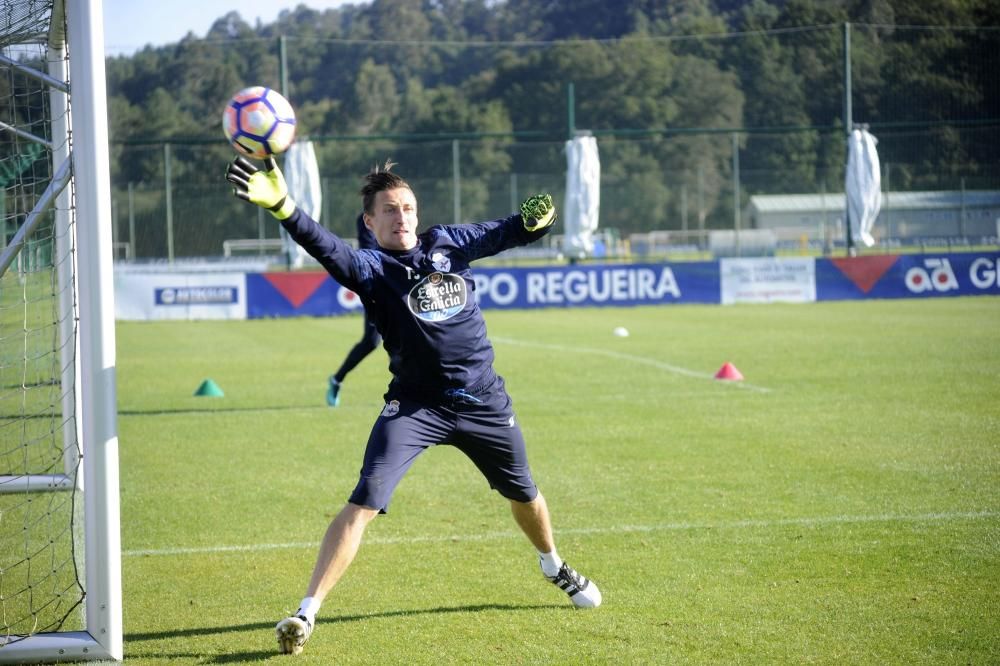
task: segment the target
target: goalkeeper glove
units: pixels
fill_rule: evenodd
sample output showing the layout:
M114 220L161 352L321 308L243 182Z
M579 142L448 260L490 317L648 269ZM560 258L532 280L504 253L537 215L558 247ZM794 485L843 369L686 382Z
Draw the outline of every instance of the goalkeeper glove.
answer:
M260 170L246 159L238 155L230 164L226 173L226 178L233 186L233 192L236 197L268 209L277 220L287 219L294 212L296 205L288 195L288 189L283 176L273 157L269 157L264 160L264 171Z
M540 194L527 198L520 206L520 211L525 229L532 232L549 226L555 221L556 217L555 207L551 195L547 194Z

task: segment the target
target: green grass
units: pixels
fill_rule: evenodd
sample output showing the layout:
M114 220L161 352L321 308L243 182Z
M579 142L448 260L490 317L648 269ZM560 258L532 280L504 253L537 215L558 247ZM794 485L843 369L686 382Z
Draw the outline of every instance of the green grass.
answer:
M490 491L469 461L448 446L429 451L401 483L388 514L372 523L356 562L325 603L314 637L295 664L762 664L988 664L1000 662L1000 299L982 297L794 305L487 311L488 328L526 435L535 476L551 507L561 555L602 586L604 606L580 612L540 576L531 547L515 528L505 501ZM368 430L379 410L387 376L384 352L378 351L349 376L337 410L324 406L325 381L362 331L358 317L237 322L119 323L117 330L126 659L129 664L287 663L275 653L273 624L298 605L314 561L317 542L355 482ZM725 361L732 361L747 378L738 385L710 379ZM192 397L204 378L213 378L225 392L225 398ZM617 325L630 329L627 339L611 335Z

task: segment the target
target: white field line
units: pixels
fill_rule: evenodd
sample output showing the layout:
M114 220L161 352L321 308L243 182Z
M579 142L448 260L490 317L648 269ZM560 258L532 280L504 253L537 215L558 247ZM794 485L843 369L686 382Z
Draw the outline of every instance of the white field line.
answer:
M556 530L557 535L577 535L643 533L671 531L737 529L758 528L764 529L790 526L813 527L848 524L950 522L996 518L1000 516L999 511L980 511L976 512L946 512L909 515L903 514L848 515L767 520L744 520L716 523L696 523L682 522L645 525L623 525L607 527L575 528ZM257 552L284 549L317 549L320 542L289 542L281 543L207 546L125 550L121 554L126 557ZM382 545L459 542L475 542L524 538L519 531L498 531L475 534L428 536L382 537L365 538L364 545Z
M673 365L645 357L604 349L553 344L519 340L511 338L490 336L492 340L499 343L557 351L572 354L592 354L652 367L671 373L697 379L716 381L713 374L693 370ZM720 381L716 383L729 385L741 389L764 393L770 393L771 389L759 386L742 381Z

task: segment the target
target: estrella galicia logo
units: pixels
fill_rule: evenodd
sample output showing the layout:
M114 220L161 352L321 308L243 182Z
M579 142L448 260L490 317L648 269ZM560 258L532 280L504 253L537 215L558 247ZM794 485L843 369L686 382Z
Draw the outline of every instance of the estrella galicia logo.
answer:
M419 318L425 321L434 322L444 321L454 316L463 309L467 300L467 292L465 280L458 275L436 272L429 275L419 282L410 292L408 296L408 304L411 311Z
M177 305L181 306L202 305L229 305L238 303L238 289L233 286L198 286L196 287L170 287L154 289L154 301L156 305L171 306Z

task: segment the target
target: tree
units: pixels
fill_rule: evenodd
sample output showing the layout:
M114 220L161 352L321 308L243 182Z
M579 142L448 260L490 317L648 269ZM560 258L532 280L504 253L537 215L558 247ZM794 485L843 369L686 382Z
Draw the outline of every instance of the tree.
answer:
M301 136L316 137L322 167L336 202L355 201L358 177L380 157L398 157L409 175L416 173L430 191L420 201L446 213L451 203L451 136L460 134L463 217L506 209L511 189L561 189L565 169L564 143L574 129L593 130L600 143L604 188L603 225L629 230L675 228L700 217L709 226L729 226L732 219L732 132L738 130L743 192L789 192L841 187L845 154L843 24L851 21L852 101L855 121L872 123L884 161L893 163L892 186L938 187L940 178L974 176L982 183L999 170L995 121L1000 115L1000 89L994 83L1000 63L1000 5L993 0L945 0L927 4L896 0L621 0L375 0L318 12L302 4L269 24L248 25L235 11L222 15L202 40L191 34L174 44L107 60L114 186L146 181L157 188L162 178L162 146L128 142L208 140L213 145L175 153L174 176L180 183L219 168L216 162L226 150L218 126L222 106L234 90L250 85L280 86L279 38L285 38L290 97L297 111ZM229 208L219 205L219 224L228 224ZM569 108L568 84L573 83L575 103ZM359 142L357 134L382 137ZM405 141L383 138L409 134Z

